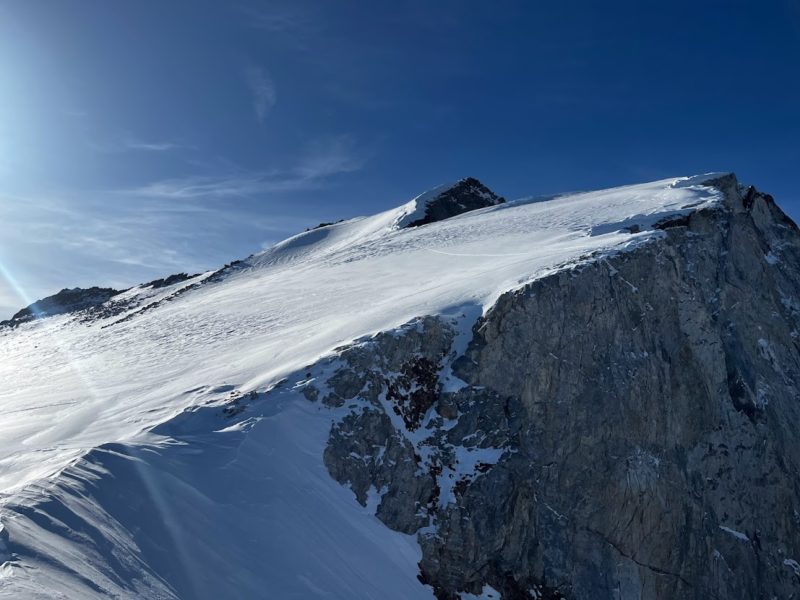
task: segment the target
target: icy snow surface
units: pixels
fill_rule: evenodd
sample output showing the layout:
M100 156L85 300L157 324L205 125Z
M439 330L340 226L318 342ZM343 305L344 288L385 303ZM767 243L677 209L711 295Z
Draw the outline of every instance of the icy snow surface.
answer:
M297 393L286 392L245 421L220 419L218 406L234 391L262 390L356 338L397 327L415 317L466 308L476 316L490 307L500 294L595 253L611 254L664 235L651 227L657 221L719 202L722 195L701 176L557 197L549 201L514 201L412 229L398 229L419 203L299 234L247 260L238 268L138 315L135 310L86 324L67 314L0 332L0 597L53 597L56 590L68 597L226 597L225 590L240 590L238 597L431 598L432 591L415 580L419 550L413 538L390 531L327 475L321 459L332 416ZM163 296L202 280L208 274L157 293ZM151 294L137 288L125 294L131 296Z

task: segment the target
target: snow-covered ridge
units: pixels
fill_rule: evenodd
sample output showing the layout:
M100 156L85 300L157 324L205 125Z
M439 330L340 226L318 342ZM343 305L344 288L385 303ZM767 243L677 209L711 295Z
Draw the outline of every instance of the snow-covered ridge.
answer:
M351 220L299 234L222 272L198 276L157 290L137 288L125 292L124 301L144 305L100 315L88 323L72 313L0 330L0 409L6 417L0 422L0 527L9 517L2 508L11 504L36 504L58 478L58 474L90 452L115 452L115 445L153 447L153 428L176 423L187 408L221 404L234 392L261 390L331 353L336 347L380 331L390 331L420 315L452 313L459 308L476 316L489 308L501 294L588 257L622 251L650 241L664 233L654 227L659 221L721 203L722 192L704 183L717 175L675 179L558 197L550 201L496 204L416 228L402 228L412 210L411 203L377 215ZM327 423L310 409L292 405L286 411L262 417L293 429L297 424L289 412L312 419L321 432ZM277 486L287 474L276 469ZM405 550L404 561L412 565L413 557ZM0 571L0 594L7 568ZM305 457L303 441L293 440ZM414 201L413 210L426 203ZM0 558L5 544L0 537Z
M377 331L388 330L421 315L442 313L455 306L476 305L487 309L500 294L596 252L625 250L661 234L651 226L667 217L713 205L722 199L718 189L704 186L704 177L674 179L565 196L546 202L503 204L457 216L422 228L397 229L397 222L407 213L407 206L300 234L244 261L218 282L199 287L126 321L118 315L79 327L68 314L0 332L0 408L16 417L0 426L4 452L0 459L0 489L8 490L64 466L65 454L73 457L98 444L129 437L196 402L184 392L200 385L234 384L243 389L258 388L312 362L344 343ZM157 300L195 281L191 280L158 291ZM124 294L154 294L153 290L132 289Z

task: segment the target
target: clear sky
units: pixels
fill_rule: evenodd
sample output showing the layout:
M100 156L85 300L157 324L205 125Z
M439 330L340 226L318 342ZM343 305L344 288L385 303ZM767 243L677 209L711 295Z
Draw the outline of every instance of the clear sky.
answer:
M63 287L102 285L124 286L178 271L198 271L240 258L315 223L371 213L396 205L441 182L474 175L506 198L603 187L708 171L736 171L741 179L773 194L795 219L800 217L800 0L586 1L425 1L71 0L0 0L0 317Z

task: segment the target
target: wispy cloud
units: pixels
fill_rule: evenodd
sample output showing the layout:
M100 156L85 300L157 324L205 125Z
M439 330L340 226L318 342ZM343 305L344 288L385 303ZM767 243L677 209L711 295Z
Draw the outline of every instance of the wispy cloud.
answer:
M266 6L262 4L258 6L243 7L242 11L250 27L268 32L272 34L285 34L297 41L319 29L319 19L313 19L309 13L303 11L295 4L289 4L281 6L275 3Z
M138 137L129 135L125 135L111 141L101 142L91 142L90 144L93 149L99 152L107 154L113 154L127 152L131 151L136 152L164 152L180 150L191 150L196 148L193 146L168 140L144 140Z
M122 198L109 203L107 193L85 192L61 196L39 196L15 197L0 193L0 321L36 299L51 294L64 287L99 285L121 288L179 271L201 271L244 256L308 226L309 216L277 215L264 209L263 203L228 199L197 198L183 202L161 197Z
M366 162L365 153L357 148L355 139L348 134L316 140L309 143L295 165L288 168L256 171L232 167L228 167L224 172L214 175L198 175L160 180L133 189L117 190L122 195L156 198L185 199L202 198L250 197L269 193L299 191L319 188L330 177L360 170Z
M202 176L198 175L178 178L173 178L157 181L138 188L118 191L125 195L178 199L185 199L215 197L245 197L272 191L278 191L287 189L275 175L267 173L251 172L213 176Z
M305 211L289 214L267 209L269 197L279 204L289 199L284 194L327 187L338 177L362 169L369 155L352 135L339 135L314 139L288 157L283 166L258 170L246 169L222 158L200 164L196 155L189 163L195 174L152 181L144 185L112 190L87 190L48 194L14 196L0 191L0 263L18 278L16 287L0 276L0 319L8 316L30 300L48 295L64 287L99 285L123 287L177 271L200 271L267 246L329 216Z
M318 50L326 30L328 21L320 16L320 10L315 10L313 13L300 7L297 2L281 4L280 2L256 2L254 6L242 7L241 11L243 15L244 24L250 28L266 34L267 41L271 44L276 44L283 49L316 62L320 57Z
M252 94L253 102L253 106L258 122L262 124L268 113L275 105L277 101L276 87L273 81L266 71L262 68L257 66L250 66L245 71L246 82Z
M160 152L189 148L189 146L172 142L165 141L155 142L147 142L134 139L125 139L124 144L127 149L143 151Z
M295 175L306 180L315 180L338 174L358 171L364 166L365 160L363 152L357 151L355 139L349 134L335 137L316 140L309 144L306 154L294 171Z

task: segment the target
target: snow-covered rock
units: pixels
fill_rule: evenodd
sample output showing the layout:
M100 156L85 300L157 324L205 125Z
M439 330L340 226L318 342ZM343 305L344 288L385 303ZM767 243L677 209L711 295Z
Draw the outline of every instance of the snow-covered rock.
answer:
M15 327L23 323L52 316L78 312L101 305L121 292L110 288L93 287L86 289L80 288L64 289L56 294L37 301L13 315L11 319L0 322L0 327Z
M479 208L440 189L393 210L308 231L217 271L134 287L93 306L0 329L0 596L14 598L221 598L456 598L458 594L512 598L646 598L788 596L797 584L785 558L798 556L798 450L791 433L800 427L797 387L800 365L796 340L800 246L796 229L769 197L739 185L732 175L714 174L508 204L462 179L486 205ZM434 214L430 201L443 198L448 212L419 227L404 227ZM723 528L746 535L747 544Z
M397 227L414 227L442 220L468 212L504 203L505 199L497 195L475 178L467 177L453 184L440 185L418 196L406 205L406 212L397 224Z

